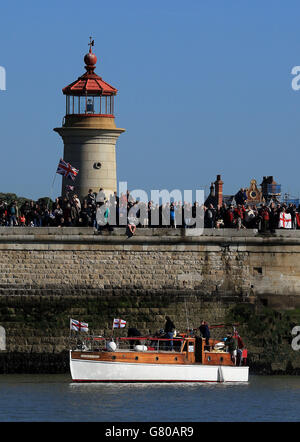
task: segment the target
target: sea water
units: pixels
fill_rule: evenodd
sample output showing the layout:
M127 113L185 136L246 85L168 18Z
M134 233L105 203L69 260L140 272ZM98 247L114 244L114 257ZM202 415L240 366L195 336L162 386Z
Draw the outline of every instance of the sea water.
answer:
M250 375L248 383L225 383L131 384L73 383L69 375L0 375L0 422L226 422L295 422L300 420L300 376L258 376Z

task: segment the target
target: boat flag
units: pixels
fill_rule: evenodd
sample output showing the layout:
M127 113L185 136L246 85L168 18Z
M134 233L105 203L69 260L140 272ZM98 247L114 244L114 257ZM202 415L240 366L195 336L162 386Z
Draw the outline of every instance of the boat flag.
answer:
M88 332L88 324L83 322L78 321L73 319L70 319L70 330L81 331Z
M75 168L68 163L66 162L62 159L60 159L60 161L58 165L56 173L63 175L64 177L72 179L74 181L79 171L79 170Z
M113 324L113 328L124 328L126 325L126 321L121 319L114 319Z

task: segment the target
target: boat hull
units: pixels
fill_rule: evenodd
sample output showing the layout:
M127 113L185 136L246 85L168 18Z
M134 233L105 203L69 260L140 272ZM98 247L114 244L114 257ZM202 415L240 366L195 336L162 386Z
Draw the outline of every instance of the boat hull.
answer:
M244 366L226 366L194 364L163 364L141 363L112 362L108 361L99 361L84 359L72 359L72 355L70 351L70 369L73 382L122 382L126 383L139 382L237 382L248 382L249 367Z

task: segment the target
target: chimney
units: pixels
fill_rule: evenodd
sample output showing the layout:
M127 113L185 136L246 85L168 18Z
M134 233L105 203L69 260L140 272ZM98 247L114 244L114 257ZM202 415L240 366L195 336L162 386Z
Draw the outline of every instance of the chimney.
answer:
M217 179L214 184L215 184L215 192L217 203L218 206L222 206L223 202L223 182L221 179L221 175L217 175Z

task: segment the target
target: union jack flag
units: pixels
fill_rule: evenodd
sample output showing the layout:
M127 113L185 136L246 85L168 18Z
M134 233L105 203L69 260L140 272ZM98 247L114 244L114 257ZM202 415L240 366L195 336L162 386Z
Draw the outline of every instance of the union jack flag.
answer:
M80 331L88 332L88 324L83 322L78 321L73 319L70 319L70 328L71 330Z
M124 328L126 325L126 321L121 319L114 319L113 324L113 328Z
M66 162L62 159L60 159L60 161L58 165L56 173L60 174L67 178L71 178L74 181L79 171L68 163Z

